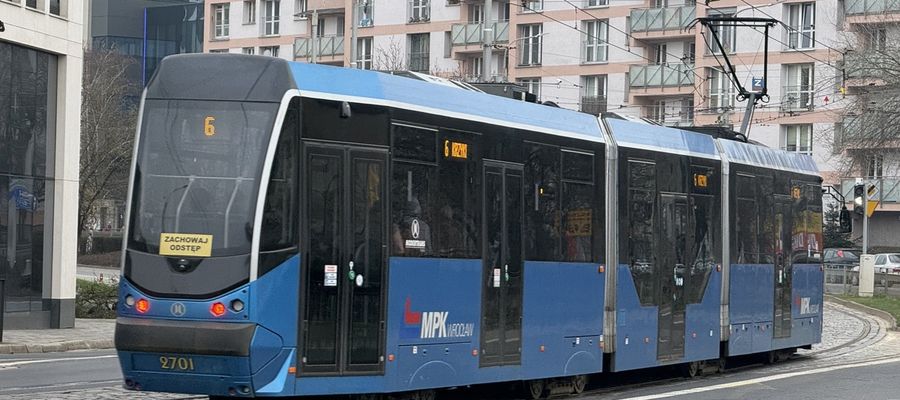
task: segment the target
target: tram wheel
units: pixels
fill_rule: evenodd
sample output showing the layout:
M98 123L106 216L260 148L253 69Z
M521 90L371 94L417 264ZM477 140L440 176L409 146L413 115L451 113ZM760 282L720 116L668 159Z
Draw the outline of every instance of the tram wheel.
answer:
M702 370L701 362L690 362L685 365L685 375L689 378L694 378L700 375Z
M587 384L587 375L577 375L572 378L572 392L577 395L583 393Z
M546 397L547 392L546 387L545 380L541 379L536 379L525 382L525 394L529 396L530 399L535 400L540 399Z
M778 352L776 351L770 351L766 353L766 357L765 362L767 364L773 364L779 361Z
M435 400L436 398L436 392L433 390L421 390L416 393L416 399L419 400Z

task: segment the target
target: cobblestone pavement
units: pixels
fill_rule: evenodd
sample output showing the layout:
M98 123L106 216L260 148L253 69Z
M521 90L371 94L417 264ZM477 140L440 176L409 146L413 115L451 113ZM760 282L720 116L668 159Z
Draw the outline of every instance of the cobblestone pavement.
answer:
M751 375L767 375L775 373L816 368L833 365L851 363L896 356L900 355L900 333L889 331L885 321L828 301L824 308L824 321L822 343L816 345L810 350L800 350L793 360L775 365L751 369L745 372ZM148 400L153 399L167 400L174 399L201 399L206 397L173 394L133 392L124 390L118 384L110 387L92 389L59 391L6 396L4 399L13 400L47 399L52 400L72 400L89 398L93 400L124 399Z
M3 335L3 341L0 345L0 354L21 353L33 353L63 351L82 349L101 349L114 347L113 340L115 325L115 319L76 319L74 328L69 329L17 330L4 330Z

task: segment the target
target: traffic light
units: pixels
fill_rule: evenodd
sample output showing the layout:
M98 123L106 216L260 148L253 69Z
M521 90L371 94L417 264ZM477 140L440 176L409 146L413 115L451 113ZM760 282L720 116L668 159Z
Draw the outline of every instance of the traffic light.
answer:
M839 216L839 222L842 233L848 233L852 232L852 223L850 214L846 206L842 206Z
M854 187L854 212L860 215L863 215L865 209L864 204L865 200L864 196L865 186L862 184L856 184Z

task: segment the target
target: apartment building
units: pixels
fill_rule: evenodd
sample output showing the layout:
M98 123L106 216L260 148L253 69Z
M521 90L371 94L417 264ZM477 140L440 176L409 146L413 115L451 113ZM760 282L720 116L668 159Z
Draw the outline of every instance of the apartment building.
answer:
M844 0L839 25L844 34L844 40L849 50L843 60L845 72L842 83L848 98L853 100L843 118L836 125L834 140L844 163L844 169L849 171L841 180L841 191L852 209L853 191L857 178L861 177L875 186L877 190L873 198L879 202L869 222L869 245L877 251L881 249L900 250L900 241L896 234L900 216L900 142L894 139L898 136L895 127L881 117L878 110L885 109L890 113L895 113L896 81L884 78L885 72L896 68L896 55L900 50L900 3L880 0ZM853 237L858 240L862 231L862 218L854 214Z
M6 28L0 34L0 301L5 301L3 329L72 328L75 317L76 236L79 178L79 164L84 8L83 0L0 0L0 17Z
M209 35L205 51L272 55L291 60L349 66L352 11L355 5L359 22L357 54L361 69L405 69L470 80L507 81L523 84L542 101L590 113L613 112L650 119L674 126L717 124L739 128L747 102L736 102L734 87L714 54L723 52L712 44L711 31L693 22L697 17L740 16L773 18L785 23L770 29L767 83L769 102L758 104L749 138L772 147L814 155L828 183L840 182L831 141L835 127L840 125L843 92L835 78L840 75L839 25L835 19L842 6L839 0L811 1L717 0L706 5L689 0L555 0L495 1L487 18L482 0L206 0ZM753 78L763 78L763 33L748 27L715 27L743 85L750 90ZM484 33L491 34L490 76L482 79Z

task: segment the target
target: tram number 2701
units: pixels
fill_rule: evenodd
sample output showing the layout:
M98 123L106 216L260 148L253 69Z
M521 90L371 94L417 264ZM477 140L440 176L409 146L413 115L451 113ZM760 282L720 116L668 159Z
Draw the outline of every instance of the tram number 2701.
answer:
M161 369L165 370L188 371L194 371L194 362L192 358L180 357L164 356L159 357L160 365Z

